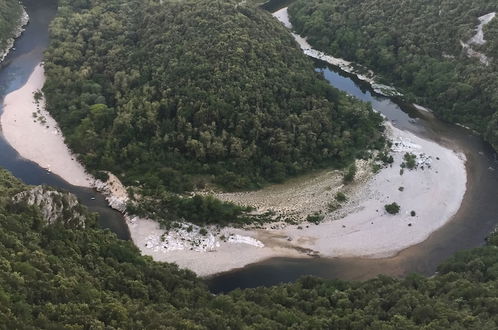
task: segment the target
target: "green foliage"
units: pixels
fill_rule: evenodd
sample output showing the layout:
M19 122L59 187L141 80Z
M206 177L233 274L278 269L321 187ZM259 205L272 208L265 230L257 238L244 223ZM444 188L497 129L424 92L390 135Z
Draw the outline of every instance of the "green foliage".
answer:
M386 211L390 214L394 214L392 215L399 213L400 209L400 206L395 202L394 202L390 204L386 204L384 207Z
M339 202L343 202L347 200L347 196L342 192L338 192L335 197L335 199Z
M240 206L230 202L224 202L210 195L181 196L167 192L161 194L154 197L141 199L140 203L130 202L127 208L129 212L141 216L152 216L168 229L173 222L187 220L200 226L213 224L242 226L247 224L264 223L273 221L271 214L251 214L253 208L249 207Z
M388 151L383 151L382 153L381 151L377 157L377 159L383 162L385 164L383 165L392 164L394 161L392 155L390 155Z
M19 1L15 0L2 0L0 3L0 56L5 49L7 45L7 40L14 36L14 30L19 26L22 9Z
M268 329L467 329L494 329L498 327L498 239L496 233L489 238L487 246L459 253L439 267L438 274L430 278L414 275L398 280L383 276L364 282L350 282L304 277L296 282L267 288L236 290L228 294L212 295L194 274L171 264L153 262L149 257L143 257L131 242L118 240L112 233L91 227L73 227L64 223L40 225L43 220L39 209L11 202L13 195L28 188L4 171L0 171L0 328L11 329L109 328L134 329L240 329L245 328Z
M401 165L401 167L405 167L409 169L414 169L416 166L417 165L416 160L417 156L415 154L409 153L405 153L403 157L404 161Z
M343 182L346 184L353 182L356 174L357 168L355 162L348 167L348 168L345 174L344 173Z
M317 225L324 219L324 215L318 212L315 212L307 216L306 221L310 222L311 223L317 224Z
M383 145L381 118L371 110L369 105L354 101L330 86L313 68L313 63L303 54L287 31L264 10L230 0L142 1L78 1L60 0L58 17L51 24L51 44L46 53L45 67L47 79L44 89L48 110L58 121L69 145L77 153L90 171L108 170L114 173L128 186L135 186L141 196L155 197L195 190L208 184L216 184L228 190L255 189L269 182L279 182L288 177L319 167L334 165L344 166L365 149Z
M468 58L459 41L466 41L475 34L475 28L479 24L478 17L491 12L498 12L498 2L491 0L452 0L428 1L408 0L404 1L372 0L357 1L343 0L297 0L290 5L289 11L294 28L301 34L307 37L311 45L330 54L361 64L382 76L384 81L404 90L406 99L428 106L439 116L448 121L461 123L474 129L483 134L486 139L498 149L498 76L498 19L493 19L484 29L484 35L487 42L484 46L472 45L474 49L483 53L492 60L488 67L475 58Z

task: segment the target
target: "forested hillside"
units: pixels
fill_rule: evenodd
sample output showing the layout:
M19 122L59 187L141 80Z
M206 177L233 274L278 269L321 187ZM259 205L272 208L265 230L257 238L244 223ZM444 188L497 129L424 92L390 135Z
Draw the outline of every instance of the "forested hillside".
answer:
M343 165L370 148L383 146L381 119L367 105L353 101L328 85L313 69L312 62L302 54L287 31L265 11L232 0L140 1L77 1L61 0L59 13L51 27L52 42L46 54L45 67L48 79L44 89L49 110L60 124L68 143L91 171L109 170L117 175L128 185L141 186L141 195L156 196L166 191L179 193L212 184L229 189L256 188L268 182L278 182L288 177L324 165Z
M70 195L51 194L49 188L29 190L53 198L53 204L29 205L26 195L18 193L30 189L2 170L0 174L0 329L118 328L127 329L239 329L249 327L260 329L326 329L497 329L498 322L498 235L491 238L488 246L461 253L440 267L439 274L430 279L413 275L401 281L385 277L362 282L329 281L307 277L294 283L267 288L237 290L229 294L216 296L209 293L203 283L190 272L179 270L174 265L153 262L150 258L141 256L131 242L118 240L113 233L94 228L95 218L80 206L72 204ZM48 225L46 212L42 212L42 208L59 209L62 216ZM69 221L77 211L76 217L85 216L78 222ZM60 209L53 205L64 205Z
M2 0L0 3L0 58L7 45L7 40L13 37L14 31L19 23L20 18L21 14L21 6L18 0Z
M493 19L484 29L484 37L487 43L483 45L472 44L472 49L484 53L489 60L489 65L480 62L478 58L468 58L466 50L461 46L461 41L466 42L472 37L479 22L478 17L493 12L498 12L498 3L494 0L446 0L430 1L408 0L399 1L379 0L352 1L348 0L297 0L289 8L292 23L297 31L308 39L313 46L328 53L362 64L378 73L385 81L403 89L407 99L428 106L444 119L470 126L483 134L485 138L498 149L498 18Z

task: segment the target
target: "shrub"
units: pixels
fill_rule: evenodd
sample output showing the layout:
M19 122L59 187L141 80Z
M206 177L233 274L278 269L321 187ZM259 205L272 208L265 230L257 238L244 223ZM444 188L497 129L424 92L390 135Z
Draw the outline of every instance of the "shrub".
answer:
M315 213L308 215L306 220L309 222L317 224L321 222L323 220L324 216L321 214L317 212L313 212Z
M395 214L399 213L400 209L400 206L396 203L394 202L390 204L387 204L384 206L386 211L390 214Z
M356 174L357 169L355 163L353 163L348 169L343 178L343 182L347 184L347 183L351 183L353 181Z
M400 165L403 167L407 166L406 167L409 169L414 169L416 166L416 158L417 156L411 153L405 153L403 159L404 157L404 162ZM404 163L405 166L403 166Z
M347 196L343 193L342 192L338 192L335 197L336 200L340 202L343 202L347 200Z

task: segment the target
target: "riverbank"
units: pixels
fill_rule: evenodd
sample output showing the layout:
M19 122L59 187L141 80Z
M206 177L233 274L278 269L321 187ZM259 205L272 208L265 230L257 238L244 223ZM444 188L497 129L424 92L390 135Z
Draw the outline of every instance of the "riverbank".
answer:
M127 217L127 221L133 241L143 254L152 256L154 260L177 263L181 267L190 269L202 276L208 276L274 257L306 257L317 256L330 258L349 257L383 258L395 255L402 250L425 240L436 230L446 224L458 210L466 190L466 173L464 156L430 141L418 137L408 132L403 132L387 124L390 137L393 143L392 151L393 161L392 166L387 166L361 184L355 185L347 192L348 201L337 211L325 212L323 221L318 225L305 222L294 225L274 222L265 228L249 229L208 227L208 234L200 235L197 226L190 231L186 227L166 232L153 220ZM321 180L309 179L305 191L290 190L286 192L280 190L291 202L283 204L283 209L293 204L292 195L301 200L311 200L324 189ZM406 153L416 155L417 168L411 170L401 167ZM242 197L238 194L226 194L224 199L245 204L254 199ZM400 205L400 212L395 215L388 214L383 206L394 202ZM265 190L249 194L259 194L263 196L267 193L281 188L270 187ZM328 200L334 200L333 193ZM318 178L324 174L318 173Z
M13 36L7 40L7 44L3 50L0 50L0 63L3 62L3 61L13 47L16 39L20 37L24 31L24 27L28 24L29 20L29 16L23 6L21 15L19 19L19 24L13 32Z
M291 34L304 53L308 56L328 63L335 66L348 73L355 75L357 78L370 84L373 90L377 93L384 96L402 96L402 94L393 87L381 84L376 81L374 72L363 68L357 69L358 65L341 58L337 58L323 52L313 49L312 47L305 38L291 31ZM288 7L285 7L271 14L285 26L288 30L292 30L292 25L289 18L288 11Z
M19 154L20 156L36 163L47 170L59 176L72 185L84 187L92 187L93 179L76 159L64 142L64 138L56 122L45 109L43 98L35 101L35 93L41 90L45 81L44 67L40 63L34 70L25 84L21 88L10 93L5 97L3 109L0 120L2 132L5 138Z

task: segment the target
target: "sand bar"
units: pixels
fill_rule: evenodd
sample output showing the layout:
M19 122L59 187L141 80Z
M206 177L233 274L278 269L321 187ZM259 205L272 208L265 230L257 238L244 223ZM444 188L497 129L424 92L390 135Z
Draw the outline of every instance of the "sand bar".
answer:
M8 94L4 99L3 110L0 120L3 135L11 146L24 158L32 161L59 176L69 183L76 186L90 187L93 181L82 166L76 159L64 142L64 139L56 122L44 108L44 102L43 98L36 104L34 97L34 93L42 89L45 81L45 76L42 64L36 66L25 85L19 89ZM36 117L32 114L36 112Z
M128 224L133 241L145 255L149 255L158 261L174 262L201 275L209 275L240 267L272 257L304 257L317 254L322 257L362 257L379 258L392 256L404 249L424 241L433 232L451 220L460 207L466 188L465 156L434 143L397 129L387 124L393 144L394 163L347 191L348 200L341 209L327 214L321 224L302 223L298 225L270 224L264 229L249 230L230 228L211 228L208 235L203 236L184 232L165 232L152 220L128 217ZM282 203L283 210L294 204L294 197L301 201L306 193L309 201L324 189L319 180L310 179L311 184L316 181L316 192L309 184L305 191L288 192L289 203ZM400 174L403 155L408 152L417 155L418 168L413 170L406 169ZM402 207L397 215L389 215L383 207L394 201ZM225 239L231 235L250 238L262 244L258 245L241 241L235 242ZM241 194L233 194L233 200L225 193L223 199L242 203ZM247 201L256 200L265 192L248 193ZM276 187L267 187L268 192L274 192ZM186 242L196 242L189 246ZM414 217L410 211L415 211Z

